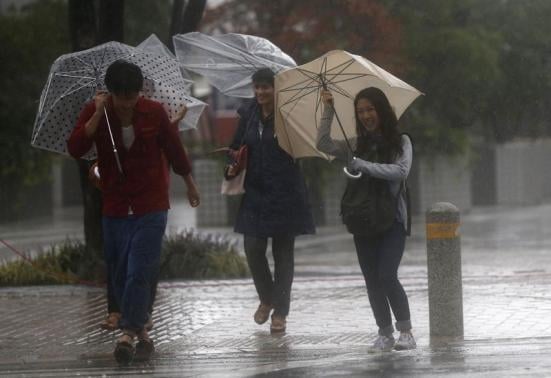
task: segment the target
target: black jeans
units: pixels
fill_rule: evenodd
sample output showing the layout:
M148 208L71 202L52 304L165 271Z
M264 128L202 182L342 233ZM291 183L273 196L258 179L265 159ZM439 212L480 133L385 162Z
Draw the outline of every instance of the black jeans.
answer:
M290 235L272 237L272 252L274 260L274 272L273 279L266 256L268 238L256 237L248 235L244 235L244 246L248 263L259 298L262 303L273 305L275 315L287 316L289 312L291 288L294 275L294 243L295 237Z
M396 320L396 328L400 331L410 330L411 326L409 305L407 295L398 279L397 272L404 251L406 234L403 225L396 221L392 227L381 235L374 238L370 238L354 235L354 240L361 269L366 283L369 300L377 324L379 328L379 334L389 336L394 330L390 310L391 308Z

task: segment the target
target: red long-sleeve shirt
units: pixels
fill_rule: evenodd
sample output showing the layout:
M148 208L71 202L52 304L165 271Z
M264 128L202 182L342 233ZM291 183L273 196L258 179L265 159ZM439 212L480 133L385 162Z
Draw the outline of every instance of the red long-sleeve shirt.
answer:
M135 107L132 121L135 137L134 142L127 151L123 144L120 121L113 110L112 99L107 106L107 113L124 174L124 178L119 174L105 116L101 117L96 134L89 138L85 133L85 125L95 112L95 105L92 101L84 107L67 142L68 150L72 157L81 158L95 143L97 151L99 170L102 178L103 214L107 216L127 216L130 210L136 215L169 209L169 176L168 163L176 173L184 177L192 172L189 160L181 142L176 124L171 124L165 111L160 103L140 97Z

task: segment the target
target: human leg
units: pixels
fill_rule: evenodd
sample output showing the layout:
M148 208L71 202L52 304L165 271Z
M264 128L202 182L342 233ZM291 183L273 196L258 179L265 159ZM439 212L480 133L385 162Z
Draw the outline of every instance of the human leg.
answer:
M359 263L366 285L369 300L376 323L379 328L378 332L380 336L391 336L394 330L392 325L392 321L389 304L379 278L379 257L378 253L379 241L377 238L370 238L358 235L354 235L354 240Z
M120 318L120 303L124 287L128 254L128 249L130 237L130 219L126 218L102 217L103 233L103 241L104 257L107 273L107 305L108 313L107 318L101 323L101 328L111 330L117 329Z
M126 280L124 288L124 293L121 301L122 317L120 322L121 328L131 330L137 333L143 329L148 317L148 313L151 303L152 286L158 274L161 246L167 219L167 211L162 211L144 215L136 218L129 249Z
M398 278L398 269L403 255L405 244L405 231L402 224L396 222L388 232L384 236L381 241L380 250L381 251L379 263L379 278L384 291L396 320L396 328L400 333L399 340L394 344L394 349L399 350L407 350L416 348L416 343L411 331L412 326L411 324L409 302L406 294Z
M266 256L267 244L267 238L256 237L249 235L244 235L244 247L249 268L250 269L254 284L260 300L260 304L254 315L255 323L262 324L267 321L272 307L272 301L273 281Z
M405 244L405 231L401 223L395 222L391 229L382 237L380 244L380 255L378 268L379 274L379 280L396 319L396 328L400 331L407 331L411 329L411 325L409 304L407 296L398 278L398 269L403 255Z
M294 276L294 246L295 236L277 236L272 238L272 250L274 261L274 280L273 295L274 314L285 316L288 315L290 307L290 300L292 284Z

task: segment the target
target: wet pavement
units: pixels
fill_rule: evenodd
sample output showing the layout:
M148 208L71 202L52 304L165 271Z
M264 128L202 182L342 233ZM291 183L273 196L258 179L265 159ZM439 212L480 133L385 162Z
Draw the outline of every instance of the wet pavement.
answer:
M151 362L120 369L113 360L112 351L117 334L99 330L98 325L105 314L105 297L102 289L79 286L50 286L0 289L0 376L126 376L253 377L412 377L456 377L551 376L551 267L551 204L532 207L476 209L462 217L464 340L438 342L429 338L426 259L423 219L416 219L400 271L400 277L409 297L418 349L411 351L369 355L366 350L377 334L351 239L340 227L321 229L318 235L298 238L296 253L296 275L287 332L279 336L270 335L268 323L259 327L251 319L258 303L251 279L231 280L162 282L154 314L155 327L152 333L157 349ZM176 204L168 226L173 230L192 226L193 210L182 204ZM20 228L3 226L1 235L9 234L18 247L36 243L26 225ZM74 215L61 214L58 219L60 237L68 229L77 231L78 215L76 210ZM230 229L204 230L232 235Z

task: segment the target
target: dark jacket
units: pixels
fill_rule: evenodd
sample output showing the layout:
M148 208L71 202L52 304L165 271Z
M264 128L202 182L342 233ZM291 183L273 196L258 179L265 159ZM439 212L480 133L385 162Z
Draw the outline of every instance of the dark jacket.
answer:
M169 176L168 163L172 166L174 171L183 177L191 173L191 167L179 136L177 126L170 123L167 114L160 103L139 97L132 122L135 135L135 141L127 152L123 144L120 121L112 109L112 100L109 100L107 111L122 167L126 178L121 182L107 126L106 118L102 117L95 136L90 138L85 135L85 124L95 112L95 105L92 101L84 107L67 143L69 153L75 158L79 158L89 151L95 142L97 151L99 168L102 180L103 208L103 215L117 217L127 216L130 208L137 215L169 209Z
M278 235L291 235L310 234L315 232L314 224L307 197L306 187L298 165L285 151L280 148L274 133L274 121L273 116L261 121L264 127L260 138L261 110L255 101L241 107L238 111L240 118L239 125L230 148L238 149L242 142L248 146L248 157L247 168L244 185L245 191L236 220L235 231L243 234L261 237L270 237Z

